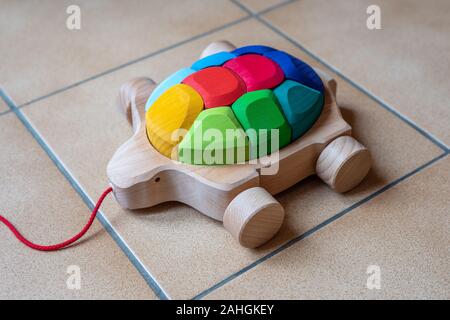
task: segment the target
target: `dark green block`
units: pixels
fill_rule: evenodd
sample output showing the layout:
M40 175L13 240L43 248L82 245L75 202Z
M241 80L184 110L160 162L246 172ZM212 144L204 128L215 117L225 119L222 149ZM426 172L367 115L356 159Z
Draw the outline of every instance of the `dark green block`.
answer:
M278 104L274 95L271 90L256 90L258 91L249 92L240 97L232 106L233 111L239 121L249 137L251 149L250 157L253 158L263 156L269 153L276 151L289 144L291 140L291 129ZM272 150L271 141L271 129L278 129L279 135L279 147ZM256 134L250 134L249 129L256 129ZM269 130L265 137L261 129ZM256 145L257 155L253 152Z

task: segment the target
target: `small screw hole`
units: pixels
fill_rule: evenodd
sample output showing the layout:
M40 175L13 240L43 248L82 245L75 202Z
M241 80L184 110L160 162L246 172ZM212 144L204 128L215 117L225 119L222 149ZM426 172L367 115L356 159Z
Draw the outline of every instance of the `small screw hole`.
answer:
M160 177L157 177L155 180L155 182L159 182L160 181Z

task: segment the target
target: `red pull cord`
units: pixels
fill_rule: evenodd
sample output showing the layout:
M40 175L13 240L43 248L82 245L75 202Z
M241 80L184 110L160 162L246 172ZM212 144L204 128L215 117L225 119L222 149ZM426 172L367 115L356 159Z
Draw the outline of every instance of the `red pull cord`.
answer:
M11 230L18 240L27 246L35 250L42 251L55 251L66 247L73 243L79 239L88 231L92 224L103 201L108 194L112 192L112 188L110 187L104 191L98 200L92 212L88 222L80 232L76 235L70 239L58 244L45 246L41 245L35 244L26 239L14 226L9 220L0 215L0 222L4 223L7 227Z

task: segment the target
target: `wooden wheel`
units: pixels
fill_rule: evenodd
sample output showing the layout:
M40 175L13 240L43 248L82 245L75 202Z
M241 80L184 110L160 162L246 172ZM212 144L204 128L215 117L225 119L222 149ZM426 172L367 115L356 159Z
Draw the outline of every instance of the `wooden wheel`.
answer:
M351 136L344 136L334 139L321 153L316 164L316 172L319 177L332 188L338 192L345 192L350 190L359 184L367 174L371 166L371 158L368 149L361 144Z
M276 200L264 189L260 187L253 187L242 192L232 200L226 209L224 214L223 221L224 226L242 246L250 248L255 248L265 243L269 240L277 233L281 226L284 219L284 210L280 203Z

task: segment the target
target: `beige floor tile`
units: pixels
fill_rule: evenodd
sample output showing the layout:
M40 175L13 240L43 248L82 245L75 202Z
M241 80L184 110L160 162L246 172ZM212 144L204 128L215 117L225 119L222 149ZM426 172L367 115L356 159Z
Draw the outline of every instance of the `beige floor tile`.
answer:
M0 99L0 114L5 112L9 110L9 108L4 101Z
M245 13L227 0L215 0L213 5L205 5L204 0L176 1L154 0L109 1L105 0L94 1L86 0L76 1L81 10L81 30L69 30L66 26L67 17L66 10L74 1L23 1L3 0L0 15L0 52L2 52L2 63L0 67L0 84L4 85L16 99L18 105L132 60L223 25L244 16Z
M275 5L285 2L285 0L240 0L239 2L254 12L259 12L269 8Z
M37 252L27 248L17 241L4 225L0 223L0 299L108 299L112 298L129 299L156 299L153 292L105 230L97 220L83 242L66 250L50 253ZM89 217L89 210L45 153L26 130L13 113L0 117L0 139L2 143L0 149L0 212L14 223L25 236L38 243L46 244L59 242L72 236L80 230ZM66 269L72 265L79 266L81 274L81 290L67 290L66 282L69 276Z
M286 241L304 232L333 215L338 211L359 200L383 186L440 154L440 150L415 131L348 84L338 78L339 99L345 118L354 125L356 137L371 148L374 159L374 168L366 182L349 194L339 195L332 192L315 178L311 178L283 193L278 198L287 209L287 220L279 236L263 248L256 250L249 250L239 247L218 222L212 220L181 204L166 204L150 209L133 212L121 210L112 200L105 203L105 214L172 298L190 298L265 254ZM305 55L261 24L253 20L247 21L124 69L24 108L23 110L91 196L95 198L107 184L105 170L108 161L118 146L131 136L131 131L126 122L113 106L119 86L128 79L135 76L148 75L159 81L177 69L190 64L209 41L226 38L239 45L258 43L271 45L288 51L311 62Z
M448 156L432 166L403 182L309 237L308 237L208 295L207 299L249 299L257 297L263 299L450 299L450 279L448 271L450 267L449 250L450 237L449 233L450 223L448 208L450 208L450 160ZM374 269L367 270L369 266L379 266L380 289L369 290L367 286L368 278L376 276ZM369 281L373 286L377 282Z
M376 1L381 9L382 30L369 30L366 26L366 8L375 2L368 0L342 0L338 1L316 0L301 0L269 13L266 17L269 21L295 39L315 54L337 68L345 75L377 96L445 143L450 146L450 110L444 101L448 101L450 97L448 85L450 41L450 2L445 0L422 1L418 0Z

